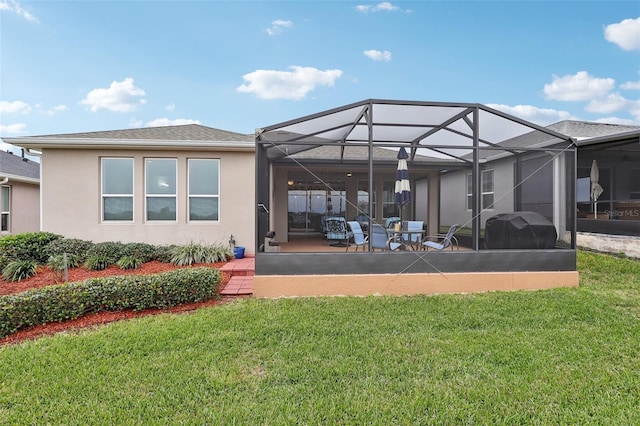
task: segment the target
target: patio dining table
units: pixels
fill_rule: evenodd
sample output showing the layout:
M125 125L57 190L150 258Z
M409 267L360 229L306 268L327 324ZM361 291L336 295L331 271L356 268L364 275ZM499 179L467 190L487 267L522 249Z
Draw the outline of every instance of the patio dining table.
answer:
M402 243L405 248L412 251L421 249L422 245L422 241L426 231L422 229L418 230L391 230L391 234L394 239L398 242Z

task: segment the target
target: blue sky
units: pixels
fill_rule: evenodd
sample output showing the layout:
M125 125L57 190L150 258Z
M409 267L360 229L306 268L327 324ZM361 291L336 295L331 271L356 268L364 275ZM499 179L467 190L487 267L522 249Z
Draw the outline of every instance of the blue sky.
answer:
M369 98L483 103L542 125L570 119L640 125L640 2L634 1L419 1L407 2L321 1L30 1L0 0L0 136L7 137L82 132L173 124L194 123L249 134L257 128Z

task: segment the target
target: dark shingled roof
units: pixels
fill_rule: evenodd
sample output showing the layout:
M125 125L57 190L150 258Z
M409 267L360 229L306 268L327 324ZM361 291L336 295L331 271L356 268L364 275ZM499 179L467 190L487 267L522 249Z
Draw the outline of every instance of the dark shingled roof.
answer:
M559 133L567 135L576 139L592 138L606 136L640 130L640 126L635 126L615 124L592 122L565 120L548 126L548 128L553 130Z
M135 140L160 140L183 141L219 141L223 142L244 141L254 141L254 134L244 134L217 129L195 124L188 125L181 125L128 129L65 134L43 135L35 136L35 138L76 139L112 139Z
M0 151L0 178L7 175L11 175L29 178L38 179L40 178L40 168L39 163L33 161L15 154L3 151Z

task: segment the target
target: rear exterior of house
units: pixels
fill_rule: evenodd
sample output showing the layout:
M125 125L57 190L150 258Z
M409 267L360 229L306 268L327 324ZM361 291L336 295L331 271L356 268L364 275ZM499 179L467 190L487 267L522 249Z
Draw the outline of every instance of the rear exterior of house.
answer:
M149 128L5 139L6 142L41 152L42 176L42 230L69 237L100 242L106 241L143 242L154 244L185 244L191 242L228 244L231 237L249 253L255 252L254 235L255 212L253 195L255 183L253 135L245 135L197 125Z
M39 199L40 177L40 164L25 157L9 152L1 151L0 156L0 236L29 232L34 232L40 229L40 203Z

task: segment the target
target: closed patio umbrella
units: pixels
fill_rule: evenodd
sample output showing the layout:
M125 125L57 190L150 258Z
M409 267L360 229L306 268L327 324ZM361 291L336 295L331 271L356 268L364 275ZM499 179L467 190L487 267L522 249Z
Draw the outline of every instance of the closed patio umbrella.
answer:
M395 203L399 208L401 221L402 219L402 214L403 206L407 204L411 201L411 196L407 162L408 155L404 147L401 147L397 156L398 161L396 181L395 184Z
M594 219L597 219L597 200L599 196L603 193L603 189L599 182L599 170L596 159L593 159L590 173L591 189L591 197L594 203Z

